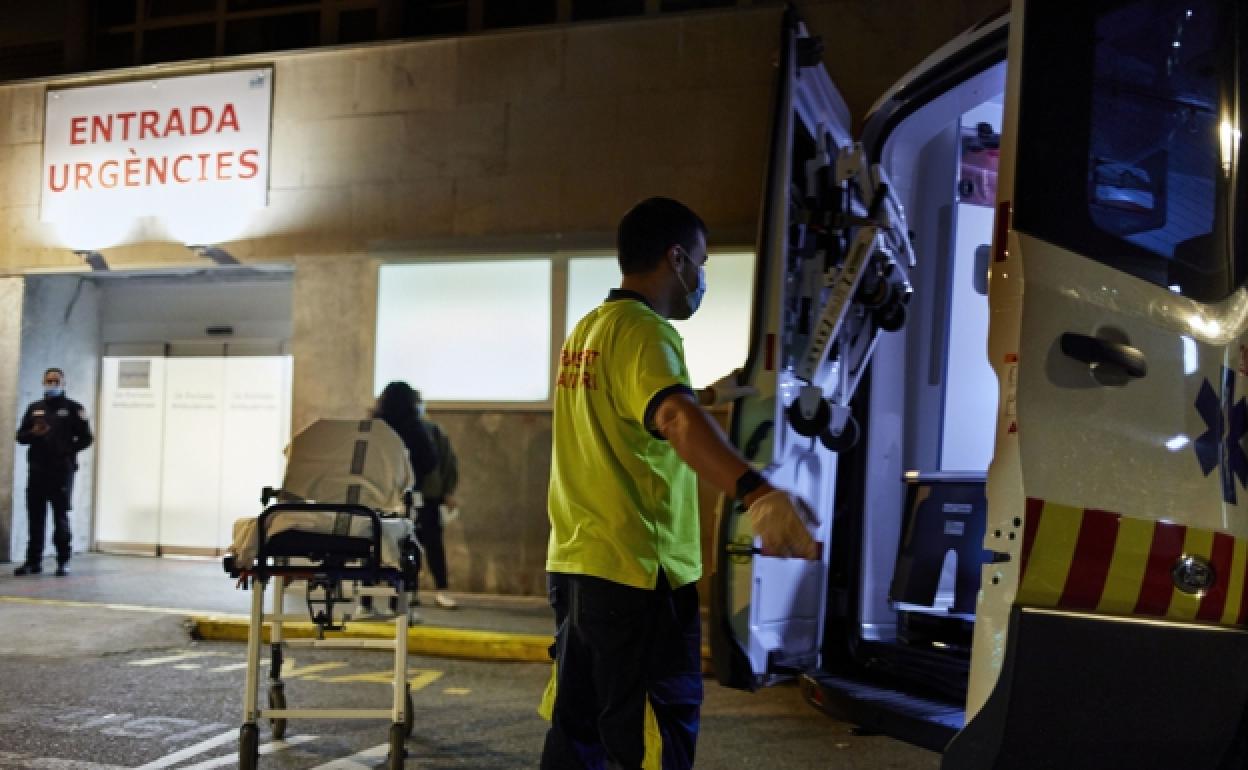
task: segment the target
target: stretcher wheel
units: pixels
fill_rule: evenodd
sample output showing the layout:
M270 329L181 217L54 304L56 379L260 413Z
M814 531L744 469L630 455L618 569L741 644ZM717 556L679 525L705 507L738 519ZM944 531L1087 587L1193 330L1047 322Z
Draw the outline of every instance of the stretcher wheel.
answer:
M281 684L273 684L269 686L268 695L268 701L270 709L285 709L287 704L284 694L284 686ZM283 718L270 718L271 733L274 740L281 740L285 736L287 728L287 719Z
M908 307L900 301L895 300L874 311L874 320L880 329L887 332L895 332L904 327L908 314Z
M834 436L829 428L822 431L819 435L820 442L830 451L838 453L850 450L857 445L860 438L860 430L857 420L850 414L840 434Z
M390 732L390 749L387 764L388 770L402 770L405 764L406 754L405 744L406 740L406 727L402 724L396 723L391 725Z
M414 729L414 714L413 701L411 696L410 685L406 686L405 703L405 716L404 725L406 737L410 737Z
M253 723L243 724L240 731L239 766L241 770L256 770L258 763L258 726Z
M819 435L826 429L831 419L831 410L826 400L820 399L814 415L810 418L803 415L800 404L800 399L795 399L786 410L787 417L794 431L803 436L809 438Z

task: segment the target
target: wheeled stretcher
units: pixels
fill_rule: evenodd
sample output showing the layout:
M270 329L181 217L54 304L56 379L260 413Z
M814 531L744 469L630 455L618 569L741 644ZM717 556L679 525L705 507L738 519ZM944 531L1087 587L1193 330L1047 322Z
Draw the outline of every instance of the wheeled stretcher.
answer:
M299 434L291 444L283 487L263 490L262 503L268 507L257 517L235 522L233 544L224 561L225 570L252 592L239 763L242 770L255 770L258 761L260 720L268 719L275 740L285 736L288 720L309 718L386 719L390 721L388 768L402 768L413 723L412 704L407 678L408 588L414 584L419 564L419 548L411 519L413 474L401 439L382 421L320 420ZM393 650L393 693L388 709L288 709L281 672L284 647ZM342 630L351 618L350 609L363 596L393 611L394 639L325 638L325 632ZM304 582L308 615L317 628L316 639L289 639L283 633L283 621L304 620L303 614L285 614L286 586ZM262 637L266 623L271 634L268 708L259 708L258 691ZM264 592L273 585L271 614L264 614Z

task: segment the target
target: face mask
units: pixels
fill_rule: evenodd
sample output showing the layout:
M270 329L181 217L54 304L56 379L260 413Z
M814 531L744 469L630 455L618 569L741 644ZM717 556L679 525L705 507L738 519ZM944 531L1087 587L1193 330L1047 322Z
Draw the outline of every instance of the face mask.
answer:
M415 405L415 411L418 418L424 418L426 414L426 407L424 403L420 402Z
M45 387L44 392L45 397L50 398L58 398L64 395L64 388L59 386L53 387Z
M686 292L685 299L689 312L676 320L686 320L691 317L699 308L706 291L705 270L701 265L698 269L698 275L697 284L691 291L678 270L677 277Z

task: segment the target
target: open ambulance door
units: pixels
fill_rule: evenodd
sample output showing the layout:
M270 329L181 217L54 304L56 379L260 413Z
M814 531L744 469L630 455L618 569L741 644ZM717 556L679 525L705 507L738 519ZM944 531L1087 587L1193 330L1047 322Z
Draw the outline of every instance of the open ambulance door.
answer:
M814 438L796 435L785 418L785 383L778 374L794 276L789 260L802 260L789 249L790 221L804 201L793 200L792 186L804 184L805 160L817 157L820 141L841 146L849 143L850 115L822 67L817 39L806 37L791 10L782 22L767 175L760 229L747 379L759 389L759 396L741 401L733 412L730 434L736 446L769 476L778 469L782 474L771 480L804 496L821 520L814 537L824 545L822 560L777 559L759 555L748 517L731 501L720 512L712 583L710 643L716 676L724 686L752 690L777 678L817 667L824 614L829 536L832 518L827 511L834 498L837 456ZM811 258L810 282L823 275L821 265L815 274Z
M710 640L716 677L726 686L751 689L819 667L825 618L839 453L855 446L861 435L850 404L880 331L903 324L910 288L905 274L912 260L900 210L885 179L867 165L861 147L851 142L849 112L822 66L820 40L809 37L791 10L782 24L767 177L763 197L749 357L745 367L747 381L758 388L760 395L739 401L732 415L731 438L744 455L776 485L797 493L812 506L819 523L812 534L823 546L821 560L779 559L763 555L742 507L730 501L720 513L712 584Z
M1001 385L995 452L989 476L986 547L995 557L984 567L972 655L965 727L945 750L945 768L1226 768L1247 766L1248 620L1248 453L1248 294L1245 290L1245 176L1239 173L1248 10L1239 0L1094 0L1066 3L1015 0L1010 23L1009 70L992 262L989 356Z

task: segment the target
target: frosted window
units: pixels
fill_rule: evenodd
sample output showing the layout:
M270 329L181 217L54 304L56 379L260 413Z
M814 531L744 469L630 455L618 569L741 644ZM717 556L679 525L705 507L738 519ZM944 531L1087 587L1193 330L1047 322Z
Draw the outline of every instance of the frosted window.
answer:
M549 396L551 361L551 264L549 259L509 259L450 263L385 265L380 268L374 385L377 392L389 381L404 380L421 391L427 401L545 401Z
M684 340L686 359L693 386L699 388L706 386L728 372L744 364L748 352L750 316L752 311L755 258L752 253L711 253L706 269L708 290L699 311L688 321L673 323ZM590 310L602 302L609 291L621 282L616 257L574 258L569 260L566 333Z

